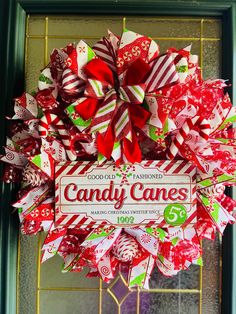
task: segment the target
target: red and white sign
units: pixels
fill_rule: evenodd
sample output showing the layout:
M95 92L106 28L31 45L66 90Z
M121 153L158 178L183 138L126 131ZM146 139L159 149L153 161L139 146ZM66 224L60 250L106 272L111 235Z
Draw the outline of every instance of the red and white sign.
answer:
M119 226L152 225L154 224L163 227L180 225L183 227L196 222L196 168L191 164L184 161L168 161L144 161L139 164L131 165L123 165L119 167L115 167L113 162L107 162L100 165L95 161L71 162L59 163L56 167L56 224L61 226L92 227L108 224Z

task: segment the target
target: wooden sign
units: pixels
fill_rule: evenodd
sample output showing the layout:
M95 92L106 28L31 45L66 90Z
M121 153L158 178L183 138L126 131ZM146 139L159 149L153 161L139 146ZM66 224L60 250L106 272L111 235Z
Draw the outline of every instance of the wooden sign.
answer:
M161 161L144 161L139 164L131 165L122 165L116 168L112 162L107 162L101 165L96 162L73 162L59 163L56 167L56 225L64 226L91 227L96 227L102 224L109 224L119 226L123 226L150 225L154 224L160 227L180 226L185 226L196 223L196 168L191 164L184 161Z

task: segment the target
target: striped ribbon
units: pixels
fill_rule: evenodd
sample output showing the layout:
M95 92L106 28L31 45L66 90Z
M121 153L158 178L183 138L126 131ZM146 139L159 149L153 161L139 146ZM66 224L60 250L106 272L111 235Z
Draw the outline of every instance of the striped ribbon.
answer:
M168 151L167 152L167 158L172 159L176 156L178 152L181 148L188 135L193 128L194 126L198 126L200 130L199 135L202 139L206 141L209 137L210 129L211 131L210 125L206 119L203 119L199 116L194 116L196 117L186 119L186 120L182 126L177 133L170 146Z
M71 69L68 68L64 70L62 74L62 88L64 91L66 93L70 95L74 95L79 93L82 92L85 86L85 84L83 80L79 78L76 74L73 73Z
M152 70L149 74L148 79L145 81L146 87L147 85L146 92L151 92L155 90L159 89L165 86L173 83L178 82L179 78L172 58L169 54L165 54L155 59L150 63L150 68L151 66Z
M124 102L128 102L134 104L140 104L143 102L145 94L145 86L144 84L140 84L138 85L128 86L120 87L119 89L119 93L120 99L124 101Z
M85 90L85 94L91 97L99 99L105 99L96 114L92 122L91 131L93 133L98 132L101 134L105 134L113 118L115 118L115 130L116 140L118 141L125 137L131 140L131 123L128 106L124 103L138 104L142 104L145 94L145 85L143 84L136 85L130 86L123 86L119 88L118 92L107 83L96 80L89 79Z
M127 104L121 104L121 105L119 108L115 117L115 130L116 140L119 141L123 138L126 138L130 140L132 139L132 128L130 116L128 106L125 105Z
M49 113L45 113L43 117L39 120L39 133L40 137L47 137L49 132L48 131L50 126L53 125L57 129L61 139L66 151L67 155L70 160L76 160L76 155L71 151L70 142L70 135L63 122L57 115Z
M117 102L117 97L115 89L111 89L105 96L105 98L103 102L92 121L91 132L93 133L98 132L101 134L105 134L111 121L115 111Z
M99 58L100 58L114 71L116 71L116 52L119 40L113 33L109 32L109 38L104 37L100 40L93 46L93 50Z
M113 88L112 87L112 86L105 82L100 82L102 81L92 79L88 79L86 87L84 93L84 95L90 97L99 99L103 99L108 91Z

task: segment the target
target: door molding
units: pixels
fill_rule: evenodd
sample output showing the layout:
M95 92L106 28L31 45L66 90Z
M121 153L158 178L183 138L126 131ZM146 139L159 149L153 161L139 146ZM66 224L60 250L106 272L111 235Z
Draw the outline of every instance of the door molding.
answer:
M2 0L0 4L0 67L1 71L0 82L0 122L2 133L0 140L1 147L5 144L7 122L4 116L11 115L13 109L12 98L20 95L24 88L24 50L26 15L31 14L97 14L130 15L149 15L217 17L221 17L223 30L222 39L222 77L228 78L233 86L235 86L236 76L236 57L233 53L236 49L236 0L230 1L219 0L181 1L169 0L165 1L135 0L126 1L72 0L68 1L64 0ZM0 182L0 203L2 204L0 214L0 313L11 314L16 313L17 250L18 240L18 218L16 213L12 213L9 205L17 189L11 185ZM222 313L236 313L236 227L228 226L223 239L223 265L222 288ZM233 104L236 104L236 92L232 94L232 88L230 94ZM3 166L0 165L0 172ZM233 193L229 189L228 193Z

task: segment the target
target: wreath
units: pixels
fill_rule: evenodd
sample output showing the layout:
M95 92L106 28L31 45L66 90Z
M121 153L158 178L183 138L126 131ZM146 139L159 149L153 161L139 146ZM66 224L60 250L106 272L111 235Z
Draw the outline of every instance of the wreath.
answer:
M31 94L26 93L15 99L14 112L9 137L6 142L5 155L0 158L5 164L3 180L8 183L20 183L20 188L13 206L18 209L22 233L30 235L43 231L48 233L42 247L42 262L58 254L64 259L63 271L79 272L85 267L89 268L88 277L98 276L105 281L111 280L120 268L126 268L129 273L129 286L141 286L148 289L148 280L155 265L163 275L172 276L194 264L201 265L202 258L201 239L205 238L213 240L217 231L222 234L227 224L235 222L235 201L225 194L225 187L235 185L236 160L235 155L236 142L235 129L231 127L236 120L236 108L232 106L228 94L223 92L227 85L223 79L203 80L196 55L191 54L191 45L182 49L169 48L165 54L160 55L157 43L150 38L125 29L120 37L109 31L107 36L98 41L92 48L83 41L52 51L49 65L40 73L37 91ZM62 226L55 222L55 165L62 162L83 161L92 162L96 160L100 166L110 160L117 168L126 173L126 168L144 161L184 161L197 168L197 183L196 187L197 199L196 222L192 224L176 225L165 227L155 224L147 226L137 226L126 228L118 225L104 224L94 227L82 224L75 227L69 223Z

